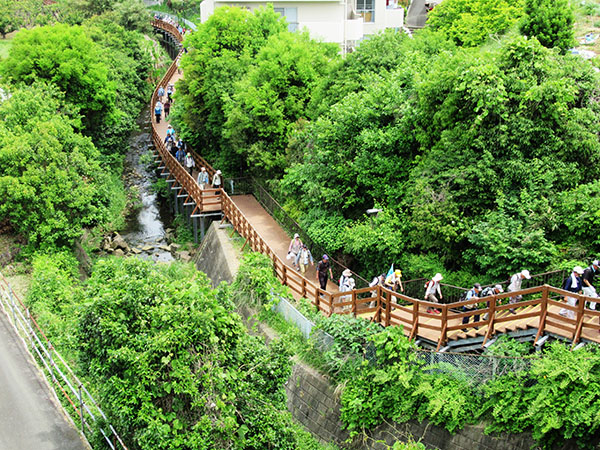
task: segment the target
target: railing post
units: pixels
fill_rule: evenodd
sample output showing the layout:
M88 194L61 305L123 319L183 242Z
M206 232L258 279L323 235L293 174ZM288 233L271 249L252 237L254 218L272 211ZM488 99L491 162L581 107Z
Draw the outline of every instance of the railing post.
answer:
M538 324L538 331L534 340L533 345L535 346L538 340L543 332L545 328L548 307L549 291L549 286L545 284L542 288L542 293L540 313L540 318Z
M352 291L352 313L355 318L356 316L357 305L356 302L356 291L354 288Z
M573 346L576 345L579 340L582 331L584 315L585 297L577 294L578 303L577 304L578 308L577 309L577 315L576 326L575 330L573 334Z
M15 308L16 308L14 296L12 289L9 284L8 286L9 296L11 304L11 309L13 316L13 321L16 328L17 325L17 321Z
M78 389L78 393L80 412L81 430L82 434L86 435L85 434L84 425L83 406L83 400L82 395L81 384L79 384Z
M386 305L385 309L386 309L385 325L387 328L390 324L391 304L391 295L389 291L388 290L386 297Z
M496 295L493 295L491 299L488 303L489 303L488 319L488 330L483 341L482 346L486 343L489 338L494 334L495 322L495 311L497 299Z

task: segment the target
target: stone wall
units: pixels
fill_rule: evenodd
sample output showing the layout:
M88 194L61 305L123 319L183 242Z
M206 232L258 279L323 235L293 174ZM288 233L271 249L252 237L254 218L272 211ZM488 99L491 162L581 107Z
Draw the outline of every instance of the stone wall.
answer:
M213 221L211 224L193 261L197 269L207 274L214 288L222 281L232 282L236 276L239 266L239 252L233 245L230 236L231 228L227 227L221 228L218 221Z
M410 436L424 444L428 449L449 450L529 450L537 448L530 434L499 434L492 436L484 434L484 425L467 426L455 434L451 434L445 429L426 422L410 421L404 424L386 423L350 443L346 443L349 434L343 430L340 418L340 402L335 388L326 377L301 363L295 363L292 374L286 386L288 408L292 413L293 417L311 432L315 437L324 442L332 442L346 448L376 450L384 450L398 441L406 441Z

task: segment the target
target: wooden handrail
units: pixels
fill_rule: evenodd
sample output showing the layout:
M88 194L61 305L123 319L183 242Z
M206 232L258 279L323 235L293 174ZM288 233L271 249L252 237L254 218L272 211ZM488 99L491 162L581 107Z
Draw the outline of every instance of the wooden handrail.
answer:
M202 190L193 178L167 150L152 121L152 138L165 167L181 187L196 204L192 214L208 205L220 204L223 215L232 225L233 231L238 233L252 249L269 257L279 280L301 296L306 297L325 315L334 314L334 300L343 296L351 296L351 301L335 304L351 305L351 314L357 316L361 314L361 308L373 312L373 308L364 308L369 303L375 301L375 307L371 320L386 326L392 325L392 316L396 322L412 326L406 332L412 338L417 338L421 329L438 331L437 348L448 343L448 331L484 325L488 326L483 343L487 342L494 335L497 324L539 316L538 332L534 340L535 344L550 325L571 334L574 345L581 339L584 329L600 330L600 325L585 322L586 317L600 318L600 312L585 310L585 297L547 285L533 287L514 292L509 292L484 298L479 298L447 304L439 304L410 297L379 286L359 289L342 293L331 293L320 289L313 281L294 271L277 255L224 190L208 189ZM152 109L157 99L158 86L166 86L177 69L177 65L174 61L153 92L151 103ZM461 325L449 325L451 320L488 312L487 320ZM499 301L512 296L541 294L540 298L509 305L497 305ZM548 307L558 305L577 313L577 320L569 320L548 311ZM173 25L159 20L153 20L152 25L168 32L181 42L183 37ZM580 303L575 308L550 298L550 293L561 296L576 297ZM203 157L190 149L197 166L204 166L212 177L216 171ZM538 310L499 317L509 309L540 305ZM442 315L431 315L423 311L429 308L441 309ZM470 311L457 313L449 309L474 306ZM419 317L427 317L440 325L422 322ZM369 293L376 294L372 297L360 299L356 296ZM490 303L486 308L478 308L477 303ZM409 314L409 320L400 314Z

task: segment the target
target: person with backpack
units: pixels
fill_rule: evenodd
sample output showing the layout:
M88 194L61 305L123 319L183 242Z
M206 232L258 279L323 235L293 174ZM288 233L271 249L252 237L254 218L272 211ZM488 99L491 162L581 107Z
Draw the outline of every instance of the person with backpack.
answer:
M165 102L164 107L164 114L165 120L167 120L170 112L171 104L172 103L170 99L169 99Z
M296 265L300 268L301 273L304 275L309 263L314 266L314 261L311 253L307 246L303 243L299 252L296 257L296 262L295 260Z
M522 270L522 271L513 275L510 280L510 283L507 289L508 292L514 292L522 289L521 288L523 279L529 279L531 278L530 274L528 270ZM510 297L509 304L515 304L523 298L520 294L516 296ZM516 314L514 307L509 310L511 314Z
M191 154L192 153L187 153L186 157L185 158L185 166L189 174L192 175L193 173L193 169L195 166L195 162Z
M209 175L205 167L202 167L198 175L197 180L198 183L200 187L200 189L204 190L209 183Z
M443 298L441 291L440 282L443 278L441 273L437 273L434 277L425 284L425 289L424 300L434 303L439 303ZM428 313L440 314L440 310L434 308L428 307L426 312Z
M475 283L471 289L467 291L463 301L467 301L479 297L482 290L480 283ZM478 304L470 304L468 305L463 305L461 309L465 312L471 311L474 309L478 309ZM471 316L470 315L463 317L462 324L468 324ZM474 314L474 323L480 322L480 314L476 313L478 314ZM465 328L461 330L465 332L468 330ZM475 327L476 331L479 327Z
M183 150L183 149L178 147L175 156L178 162L183 165L184 163L185 156L186 156L184 151Z
M500 284L496 284L495 286L489 286L483 289L480 294L479 297L483 298L493 296L505 292ZM486 313L483 316L483 320L487 320L490 314ZM485 307L489 307L489 300L486 305L488 305Z
M355 287L355 281L350 270L351 269L345 269L342 273L339 282L339 292L347 292L352 291ZM345 302L349 301L351 297L347 295L339 297L341 302ZM343 307L345 310L348 306Z
M369 287L373 288L376 286L384 286L385 278L385 274L381 274L375 277L374 277L372 281L370 282ZM378 296L378 290L373 290L371 296L375 298ZM373 301L369 303L369 307L371 308L375 306L377 301Z
M160 124L160 121L162 113L163 106L159 99L155 105L154 111L157 125L159 122Z
M565 279L563 287L563 290L568 291L574 293L581 294L583 286L582 280L582 276L584 272L583 268L579 266L575 266L570 276ZM561 308L559 314L570 319L575 319L575 311L565 308ZM571 306L577 306L577 298L569 296L565 296L565 301Z
M400 292L404 292L404 290L401 279L402 278L402 274L401 270L396 269L396 270L389 273L385 279L384 283L384 287L393 291L396 292L400 289Z
M157 93L158 100L162 102L165 94L165 92L163 85L159 86Z
M594 283L594 279L600 269L600 263L598 260L594 260L590 266L585 269L582 275L582 286L583 294L589 297L598 298L598 295L595 288ZM596 301L589 301L589 308L593 310L597 309L596 308Z

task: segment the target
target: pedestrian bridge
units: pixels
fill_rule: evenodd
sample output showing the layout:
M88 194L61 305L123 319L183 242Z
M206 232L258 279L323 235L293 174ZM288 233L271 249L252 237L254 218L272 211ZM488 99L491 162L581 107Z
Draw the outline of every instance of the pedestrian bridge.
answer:
M402 326L405 334L440 350L459 340L469 339L481 348L498 334L520 332L529 333L536 344L547 335L571 341L574 345L582 341L600 343L600 311L585 309L586 297L569 293L548 284L548 274L540 274L532 278L540 284L514 293L504 293L483 299L460 301L440 305L416 298L422 294L424 280L413 280L405 283L407 296L379 286L362 288L343 293L338 292L336 284L329 282L326 290L319 289L313 268L303 275L296 271L285 259L290 238L264 207L275 200L265 200L260 194L261 203L252 195L230 195L222 190L200 189L195 180L166 149L163 143L166 136L167 123L155 124L153 120L153 140L162 175L166 177L175 192L175 200L181 198L196 227L195 219L215 212L232 225L252 250L265 254L272 260L275 272L281 283L289 287L296 297L305 297L325 314L349 314L362 317L385 326ZM174 26L156 19L152 25L182 41L182 37ZM159 84L163 86L177 81L181 77L174 62ZM206 167L211 177L216 170L196 152L192 150L197 167ZM458 299L456 293L467 289L442 284L442 289L452 290L456 294L444 297ZM522 295L524 300L515 305L508 305L508 297ZM577 306L568 306L564 300L565 295L578 298ZM480 321L462 324L463 318L480 314ZM572 311L575 318L571 319L559 314L561 308ZM152 110L157 99L158 85L152 97ZM428 308L438 308L439 314L428 313ZM345 268L338 265L338 273ZM562 281L562 274L554 279Z

